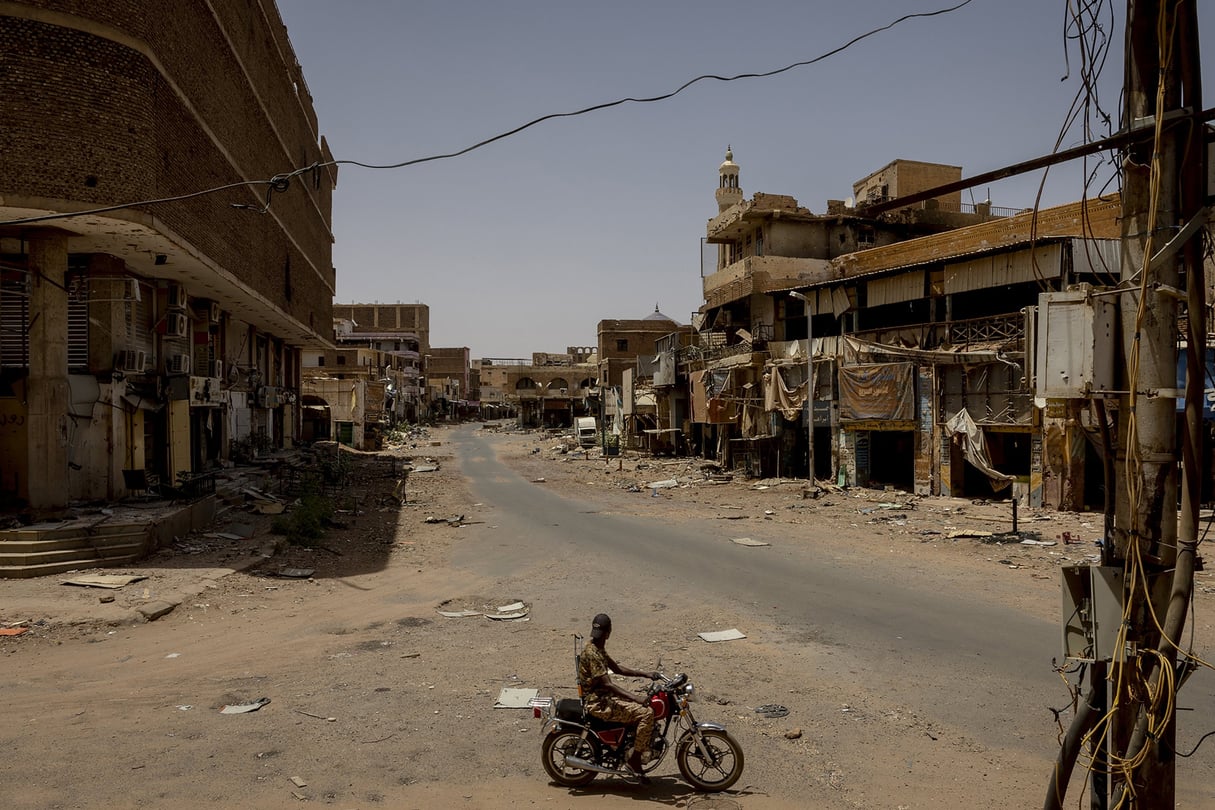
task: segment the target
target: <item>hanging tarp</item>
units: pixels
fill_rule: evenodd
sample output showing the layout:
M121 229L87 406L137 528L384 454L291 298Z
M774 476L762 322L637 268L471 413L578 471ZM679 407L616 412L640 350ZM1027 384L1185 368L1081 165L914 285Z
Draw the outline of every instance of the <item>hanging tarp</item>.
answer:
M912 362L842 366L838 370L840 411L840 418L846 420L875 420L908 421L915 419L915 366Z
M707 421L707 397L704 379L708 372L704 370L690 372L688 376L690 392L690 422L695 423L703 423Z
M782 368L778 366L769 366L765 371L763 376L764 396L764 411L779 411L787 420L792 421L797 419L804 406L806 394L806 386L805 382L796 387L791 389L786 385Z
M973 420L964 407L946 422L944 427L948 435L960 442L964 458L988 477L994 490L999 491L1008 487L1015 478L995 470L991 462L984 433Z

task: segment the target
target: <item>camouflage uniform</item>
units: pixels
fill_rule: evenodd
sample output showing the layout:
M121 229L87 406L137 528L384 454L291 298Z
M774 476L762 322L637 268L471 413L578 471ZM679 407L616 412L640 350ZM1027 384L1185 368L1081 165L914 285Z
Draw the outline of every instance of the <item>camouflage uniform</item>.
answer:
M589 686L597 677L608 674L608 667L602 650L595 644L587 643L578 657L578 682L586 712L600 719L637 725L634 749L642 753L648 749L655 724L655 715L651 707L623 699L604 686L596 687Z

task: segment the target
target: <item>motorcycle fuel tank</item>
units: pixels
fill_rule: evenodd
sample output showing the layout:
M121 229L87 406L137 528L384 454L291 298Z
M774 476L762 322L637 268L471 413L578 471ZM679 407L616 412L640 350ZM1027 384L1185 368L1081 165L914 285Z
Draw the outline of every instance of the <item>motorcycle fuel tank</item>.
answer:
M649 704L654 712L656 720L665 718L668 712L668 704L663 693L651 695Z

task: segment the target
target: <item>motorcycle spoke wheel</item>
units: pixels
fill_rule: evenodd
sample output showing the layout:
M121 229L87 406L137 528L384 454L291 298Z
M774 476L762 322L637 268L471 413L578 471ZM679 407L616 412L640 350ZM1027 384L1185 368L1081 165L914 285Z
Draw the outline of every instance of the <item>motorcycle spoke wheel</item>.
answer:
M744 765L743 751L737 742L725 731L707 729L699 732L705 753L697 745L694 736L690 733L681 738L677 751L677 765L684 779L697 790L712 792L725 790L734 785L741 776Z
M596 772L568 765L565 761L565 756L573 756L593 763L596 758L594 746L582 736L582 732L576 730L556 729L546 736L542 745L542 764L549 777L558 784L568 787L575 787L587 784L597 776Z

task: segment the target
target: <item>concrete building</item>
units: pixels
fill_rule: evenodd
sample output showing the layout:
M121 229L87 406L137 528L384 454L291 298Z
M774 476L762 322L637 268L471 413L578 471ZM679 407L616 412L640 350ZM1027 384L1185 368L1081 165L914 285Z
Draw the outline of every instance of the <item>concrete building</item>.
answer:
M1062 399L1035 408L1029 359L1034 354L1033 313L1041 294L1109 286L1118 274L1118 199L1101 198L1036 212L993 208L988 201L968 208L949 198L934 199L872 219L843 203L831 202L821 218L797 207L793 199L762 194L745 201L730 154L719 170L718 216L708 223L708 240L720 244L718 269L707 277L696 342L676 349L676 378L687 375L691 402L691 449L728 467L757 476L805 476L810 435L814 440L815 477L863 485L891 486L922 494L1013 497L1029 505L1074 509L1101 508L1101 454L1091 416ZM897 161L858 182L853 190L870 202L925 190L957 179L960 169ZM812 364L815 385L805 384Z
M430 353L429 336L429 307L425 304L399 304L334 304L334 316L339 325L336 329L336 342L341 347L364 347L378 351L381 357L375 362L380 374L379 379L386 387L385 410L391 423L420 421L426 409L423 381L425 356Z
M425 358L425 376L426 398L428 405L428 419L459 419L472 417L479 413L479 403L471 400L471 361L468 347L432 347Z
M300 423L297 405L301 351L331 345L333 275L330 196L337 176L284 25L273 0L219 0L163 6L110 0L67 4L19 0L0 5L0 44L6 55L0 78L0 385L0 494L7 505L41 515L59 513L74 499L116 499L153 481L186 489L226 457L233 441L280 448L296 441Z

